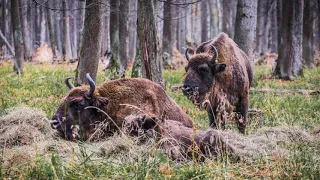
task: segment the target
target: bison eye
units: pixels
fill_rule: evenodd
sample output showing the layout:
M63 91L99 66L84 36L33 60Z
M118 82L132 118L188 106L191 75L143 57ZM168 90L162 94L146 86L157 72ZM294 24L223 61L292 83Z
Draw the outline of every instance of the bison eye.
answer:
M84 108L84 105L80 103L76 103L78 104L74 104L70 107L75 110L79 110Z
M200 65L198 68L199 72L204 73L206 73L210 71L209 66L206 64L202 64L204 65Z

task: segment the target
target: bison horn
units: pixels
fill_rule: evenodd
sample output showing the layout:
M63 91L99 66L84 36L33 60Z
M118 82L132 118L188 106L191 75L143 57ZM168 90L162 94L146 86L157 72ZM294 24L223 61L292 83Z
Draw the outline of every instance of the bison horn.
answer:
M212 46L212 47L214 51L214 57L213 55L212 60L215 64L218 58L218 52L215 46Z
M91 77L89 73L88 74L87 72L86 77L90 85L89 97L92 97L95 89L96 87L95 83Z
M189 52L188 54L189 48L186 48L185 52L185 56L188 61L189 61L190 57L189 59Z
M70 90L74 88L75 86L70 82L69 81L70 79L74 79L74 77L68 77L65 79L65 83Z

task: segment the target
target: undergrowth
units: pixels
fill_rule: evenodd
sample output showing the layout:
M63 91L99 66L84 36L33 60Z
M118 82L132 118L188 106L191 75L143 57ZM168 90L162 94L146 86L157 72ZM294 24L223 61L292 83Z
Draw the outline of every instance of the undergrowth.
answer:
M250 178L273 179L285 178L290 179L320 179L320 145L316 143L292 143L287 145L290 152L289 158L285 158L276 156L272 158L262 158L253 162L232 162L227 160L215 161L209 161L202 163L177 163L170 160L163 154L159 152L141 155L142 157L135 162L125 163L112 160L106 157L94 160L85 150L82 154L77 154L79 162L64 162L57 153L53 152L48 158L40 154L33 158L25 157L15 159L8 165L4 166L2 153L5 149L0 150L0 179L10 178L15 179L131 179L246 179ZM42 109L50 120L63 98L69 92L63 81L66 77L74 75L75 65L45 65L26 64L24 76L18 76L12 73L12 67L8 65L0 67L0 115L6 113L6 109L22 105ZM308 95L261 93L250 93L250 108L263 110L263 114L257 115L250 115L248 127L249 135L262 127L271 127L280 125L289 126L301 126L309 131L320 124L320 95ZM269 72L263 65L255 68L254 88L304 89L320 90L320 68L304 71L303 77L296 77L294 81L284 81L269 78ZM180 92L171 92L171 86L181 84L183 80L184 70L164 70L165 86L168 94L193 118L198 129L208 129L207 113L199 110ZM108 79L106 73L99 70L97 84L101 83ZM232 125L227 127L236 130Z

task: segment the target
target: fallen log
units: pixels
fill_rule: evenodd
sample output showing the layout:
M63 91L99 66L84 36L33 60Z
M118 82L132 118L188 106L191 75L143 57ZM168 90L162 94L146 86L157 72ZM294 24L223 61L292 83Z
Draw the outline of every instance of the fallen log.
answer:
M251 88L250 91L253 92L271 93L288 94L296 94L309 95L313 95L320 94L320 90L302 90L304 89L296 90L279 89L273 89L265 88L259 89Z

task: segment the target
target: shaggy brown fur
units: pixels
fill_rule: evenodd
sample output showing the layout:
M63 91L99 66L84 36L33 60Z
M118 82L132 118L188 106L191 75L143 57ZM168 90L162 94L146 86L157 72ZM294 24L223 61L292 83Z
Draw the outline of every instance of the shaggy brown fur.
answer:
M93 135L100 123L107 124L107 126L100 127L104 135L118 131L122 126L125 117L130 115L151 114L161 120L168 119L177 119L184 125L187 127L192 127L192 120L166 93L162 87L149 80L141 78L134 79L134 78L123 79L110 81L105 83L98 88L95 89L93 97L88 97L87 95L90 88L89 86L85 86L73 88L63 103L64 105L60 105L56 113L59 116L65 112L64 107L65 105L70 113L73 120L71 124L80 126L80 137L85 140L90 138ZM71 125L66 129L71 132ZM62 123L62 127L67 125ZM54 119L63 119L57 117ZM70 121L69 118L66 122Z
M162 150L172 159L177 161L181 161L193 159L195 161L202 161L206 158L215 158L219 157L223 158L227 154L235 158L235 151L234 147L225 141L223 137L220 133L213 129L205 131L198 131L192 128L187 127L180 122L174 121L172 120L158 121L155 117L151 118L147 118L151 116L130 116L126 118L126 125L124 131L128 134L132 136L136 136L140 137L144 140L153 136L153 138L160 139L159 145ZM237 160L239 160L237 156Z
M190 57L189 62L186 68L186 76L183 89L185 95L189 97L198 106L207 110L211 127L216 127L219 119L225 119L216 115L219 114L218 109L222 109L230 113L234 111L240 114L241 116L238 121L238 125L240 132L245 133L249 100L248 93L249 95L249 88L252 83L253 74L248 57L237 45L237 44L224 33L220 33L219 36L212 40L203 43L198 46L194 55ZM223 108L219 107L222 101L227 106ZM217 55L214 48L217 48L218 56Z

